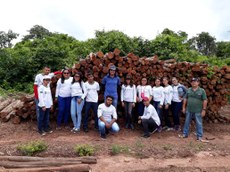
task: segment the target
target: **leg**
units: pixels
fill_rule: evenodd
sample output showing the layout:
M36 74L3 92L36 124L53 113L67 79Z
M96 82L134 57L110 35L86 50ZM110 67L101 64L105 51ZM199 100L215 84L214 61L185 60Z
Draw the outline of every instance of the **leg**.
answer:
M74 128L78 127L77 126L76 112L77 108L76 110L76 102L77 104L75 97L73 97L71 101L71 115L72 121L74 125Z
M130 118L129 120L128 109L128 105L129 103L128 102L124 102L125 118L126 121L125 128L128 128L129 126Z
M119 99L114 97L113 102L112 101L113 106L117 109L118 100Z
M95 125L94 123L95 126L94 126L97 130L98 128L98 118L97 113L98 107L98 103L96 103L92 102L92 105L94 116Z
M65 99L59 96L58 97L58 112L57 123L57 127L60 127L61 125L61 123L63 118L65 107L64 100Z
M37 123L39 120L39 105L38 107L39 100L35 98L34 101L35 101L36 109Z
M99 133L100 131L100 136L104 136L105 138L105 123L103 122L99 119L98 121Z
M133 110L132 104L134 103L129 102L128 105L128 112L129 124L131 129L134 129L133 121L132 116L132 108Z
M70 114L71 102L71 97L66 97L65 100L65 107L64 122L65 126L68 126Z
M183 133L184 137L187 137L189 133L190 124L192 119L193 114L187 111L186 112L186 117L184 126Z
M44 117L45 113L45 110L44 112L40 106L39 108L39 115L38 128L39 133L42 133L44 129L43 124Z
M139 102L138 105L138 115L141 116L143 115L144 111L144 106L143 102Z
M47 108L45 112L44 119L44 131L48 131L49 129L49 120L50 108Z
M114 133L120 132L118 131L120 130L118 125L115 121L112 125L111 129L110 130Z
M148 123L149 119L142 119L142 123L144 131L144 135L149 136L150 136L149 129L149 121Z
M166 108L165 110L165 105L164 107L164 111L165 121L165 125L169 128L171 128L172 127L171 122L169 117L169 113L170 105L167 110Z
M89 113L91 106L91 102L85 102L85 112L84 117L83 128L86 129L88 128L88 123Z
M202 121L202 117L201 113L195 113L196 126L197 138L197 139L201 139L203 136L203 128Z
M77 102L77 129L80 129L82 116L82 110L84 105L84 101L83 99L79 105ZM78 97L77 100L82 98Z

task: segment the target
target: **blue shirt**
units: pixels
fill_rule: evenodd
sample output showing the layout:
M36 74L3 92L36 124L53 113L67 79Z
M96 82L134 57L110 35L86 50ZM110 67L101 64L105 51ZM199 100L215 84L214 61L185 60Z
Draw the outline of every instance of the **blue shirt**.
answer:
M118 96L117 89L120 84L120 79L119 77L115 75L113 78L109 76L111 75L108 74L103 78L102 83L104 86L105 84L105 90L104 95L105 97L109 95L115 97L113 98L118 98Z

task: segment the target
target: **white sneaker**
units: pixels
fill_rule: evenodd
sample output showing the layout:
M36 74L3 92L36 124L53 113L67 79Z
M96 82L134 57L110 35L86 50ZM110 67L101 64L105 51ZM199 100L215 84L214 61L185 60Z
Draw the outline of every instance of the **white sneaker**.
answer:
M71 129L71 132L73 132L78 128L73 127L75 128Z
M75 128L73 132L76 133L80 131L80 129L76 128Z

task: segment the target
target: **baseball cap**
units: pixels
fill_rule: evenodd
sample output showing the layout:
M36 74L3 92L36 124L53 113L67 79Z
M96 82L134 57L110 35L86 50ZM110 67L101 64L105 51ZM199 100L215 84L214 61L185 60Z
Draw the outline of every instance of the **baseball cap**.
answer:
M109 69L112 70L116 70L116 66L115 65L111 65Z
M145 101L149 101L149 98L147 97L143 97L142 100Z

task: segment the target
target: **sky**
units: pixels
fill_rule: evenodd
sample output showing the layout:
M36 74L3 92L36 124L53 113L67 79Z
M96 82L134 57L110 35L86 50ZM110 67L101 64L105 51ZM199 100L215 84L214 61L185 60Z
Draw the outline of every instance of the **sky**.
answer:
M10 29L15 32L20 34L20 38L27 34L29 29L30 29L35 25L40 25L52 32L64 33L83 41L95 37L95 30L103 30L107 31L112 30L118 30L126 34L131 37L137 37L141 36L142 38L152 40L166 28L168 28L176 32L181 31L185 31L190 38L202 32L208 32L211 36L215 37L217 41L230 41L230 0L0 0L1 7L0 14L0 31L4 31L6 32Z

